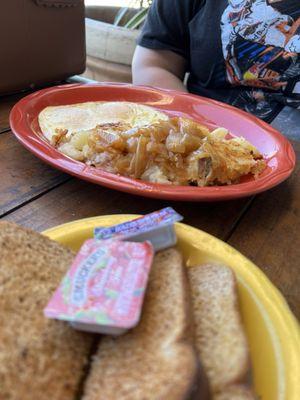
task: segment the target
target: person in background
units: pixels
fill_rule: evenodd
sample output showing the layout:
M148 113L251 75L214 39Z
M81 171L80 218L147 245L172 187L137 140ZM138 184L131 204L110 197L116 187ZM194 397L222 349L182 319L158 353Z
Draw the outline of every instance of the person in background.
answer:
M268 122L272 121L285 105L296 108L300 107L300 0L154 0L138 42L133 61L133 84L148 85L189 92L222 101L245 110ZM186 87L183 82L187 72L188 76Z

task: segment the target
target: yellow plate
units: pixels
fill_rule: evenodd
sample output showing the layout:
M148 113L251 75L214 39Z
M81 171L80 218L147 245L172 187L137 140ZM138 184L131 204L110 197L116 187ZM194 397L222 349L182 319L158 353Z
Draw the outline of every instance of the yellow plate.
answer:
M261 400L298 400L300 396L300 333L298 324L283 297L262 272L251 262L227 244L204 232L183 224L176 224L176 230L178 238L178 245L184 255L187 265L197 264L209 261L221 262L229 266L235 271L238 281L238 288L242 315L249 341L253 370L253 375L256 392ZM77 251L84 240L93 236L93 229L97 226L110 226L137 217L133 215L115 215L90 218L69 223L44 231L45 235Z

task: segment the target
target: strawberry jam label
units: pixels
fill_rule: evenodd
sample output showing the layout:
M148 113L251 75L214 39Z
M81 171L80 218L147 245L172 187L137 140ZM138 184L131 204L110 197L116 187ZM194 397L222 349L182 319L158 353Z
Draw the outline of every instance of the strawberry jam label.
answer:
M99 241L91 238L85 242L75 259L70 269L44 311L47 317L74 322L124 328L129 328L136 325L140 317L142 304L150 270L153 259L153 248L149 242L140 243L124 242L116 240Z

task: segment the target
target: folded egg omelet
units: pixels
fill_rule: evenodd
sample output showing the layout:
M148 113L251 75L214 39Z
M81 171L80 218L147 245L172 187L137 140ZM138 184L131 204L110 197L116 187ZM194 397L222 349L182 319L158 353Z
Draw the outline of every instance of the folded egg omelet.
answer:
M168 118L166 114L158 111L151 107L135 103L122 101L118 102L105 102L97 101L68 105L54 106L50 106L41 111L38 118L39 125L43 134L51 144L56 144L56 138L62 130L67 132L66 138L69 138L83 131L90 130L99 125L114 124L122 123L127 125L131 128L136 128L152 124Z

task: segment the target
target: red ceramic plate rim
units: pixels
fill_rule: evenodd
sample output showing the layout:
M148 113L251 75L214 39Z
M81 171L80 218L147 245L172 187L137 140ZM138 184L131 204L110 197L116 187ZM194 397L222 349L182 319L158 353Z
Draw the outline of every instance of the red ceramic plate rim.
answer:
M27 149L52 166L79 178L114 189L142 196L171 200L196 201L213 201L233 199L256 194L276 186L287 178L292 172L295 166L295 153L288 140L268 124L245 112L220 102L198 96L175 91L158 89L150 87L125 84L103 83L95 84L80 84L62 85L40 90L21 99L13 108L10 114L10 127L17 138ZM275 141L278 149L275 155L277 167L259 179L233 185L208 187L176 186L150 183L121 176L87 166L81 162L72 159L59 152L42 138L32 127L32 121L43 107L39 109L41 102L51 105L47 100L58 94L67 95L71 100L69 104L82 101L76 100L78 91L86 90L90 93L96 94L101 100L101 91L108 91L114 89L120 90L125 94L129 92L134 95L154 96L158 95L181 101L184 107L185 101L209 105L231 114L233 118L237 118L253 122L271 136ZM87 96L84 101L90 101ZM73 98L72 91L76 91Z

